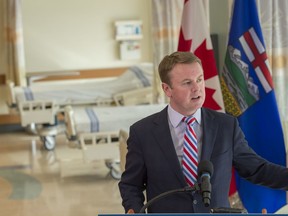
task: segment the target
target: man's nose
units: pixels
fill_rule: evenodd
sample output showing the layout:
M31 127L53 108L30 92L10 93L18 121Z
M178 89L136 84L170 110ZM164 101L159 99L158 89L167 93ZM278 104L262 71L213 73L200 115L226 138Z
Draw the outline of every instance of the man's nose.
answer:
M193 81L191 86L191 90L193 91L197 91L201 88L200 87L198 83Z

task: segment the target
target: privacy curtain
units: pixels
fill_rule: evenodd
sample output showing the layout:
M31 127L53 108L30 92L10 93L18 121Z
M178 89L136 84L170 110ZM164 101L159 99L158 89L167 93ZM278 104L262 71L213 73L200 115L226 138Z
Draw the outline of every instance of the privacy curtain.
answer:
M288 74L288 10L288 0L258 0L258 7L260 20L264 39L265 40L266 48L271 68L275 91L279 112L282 123L283 129L285 135L286 143L286 150L287 152L288 140Z
M6 66L5 64L6 76L6 80L9 80L15 83L15 85L26 86L25 74L25 70L24 47L23 36L22 17L21 0L4 0L3 14L2 14L4 22L4 54L5 60Z
M153 45L154 69L155 73L154 78L154 103L162 103L166 102L165 94L163 92L161 88L161 82L158 73L158 66L163 57L177 50L179 36L180 30L181 20L183 5L183 0L152 0L152 31Z

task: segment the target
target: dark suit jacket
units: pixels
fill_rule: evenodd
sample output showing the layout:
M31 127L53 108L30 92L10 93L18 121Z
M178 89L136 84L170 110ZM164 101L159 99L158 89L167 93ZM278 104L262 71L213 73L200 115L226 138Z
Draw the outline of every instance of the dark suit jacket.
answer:
M267 186L278 189L288 189L288 169L271 163L258 156L248 145L243 133L239 126L237 119L229 115L202 108L203 138L203 142L201 160L208 160L212 162L214 168L214 172L211 181L212 188L211 197L211 203L209 207L204 207L201 194L183 193L179 193L168 196L157 201L148 208L148 211L152 213L176 213L209 212L211 208L218 207L229 207L228 196L232 166L233 165L240 175L253 183ZM187 186L176 153L172 140L168 123L167 107L158 113L152 115L137 122L131 126L128 141L128 152L126 158L126 168L122 175L119 187L123 202L122 203L126 211L131 208L138 212L142 207L145 199L142 191L146 190L147 201L164 192L180 188Z

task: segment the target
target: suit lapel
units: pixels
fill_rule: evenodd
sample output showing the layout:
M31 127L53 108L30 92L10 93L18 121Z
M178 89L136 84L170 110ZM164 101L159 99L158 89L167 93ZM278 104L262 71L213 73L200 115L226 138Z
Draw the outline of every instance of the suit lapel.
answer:
M213 113L209 112L204 108L202 108L202 112L203 130L203 134L202 151L201 160L210 160L213 148L214 148L215 140L216 138L219 125L218 124L215 120L215 115L214 117Z
M183 186L185 188L186 184L178 158L176 154L175 148L173 143L168 122L167 106L165 109L160 112L158 118L155 119L154 124L153 133L158 145L160 146L162 152L166 159L166 164L168 164L175 174ZM215 121L215 117L212 112L210 112L204 108L202 108L203 133L202 148L201 160L210 160L218 130L219 124Z
M186 184L182 171L173 143L171 135L169 126L168 121L167 107L162 111L161 111L158 117L154 122L155 127L153 131L156 140L162 151L162 152L166 159L166 162L173 171L183 186L183 188Z

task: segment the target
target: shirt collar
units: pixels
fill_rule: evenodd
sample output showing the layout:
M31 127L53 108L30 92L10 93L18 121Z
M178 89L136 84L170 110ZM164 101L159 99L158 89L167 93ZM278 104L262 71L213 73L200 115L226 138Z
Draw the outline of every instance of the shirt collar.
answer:
M168 108L168 117L173 127L176 128L181 122L184 116L173 109L170 105L169 103ZM201 124L201 108L199 108L194 114L193 116L195 117L198 124Z

